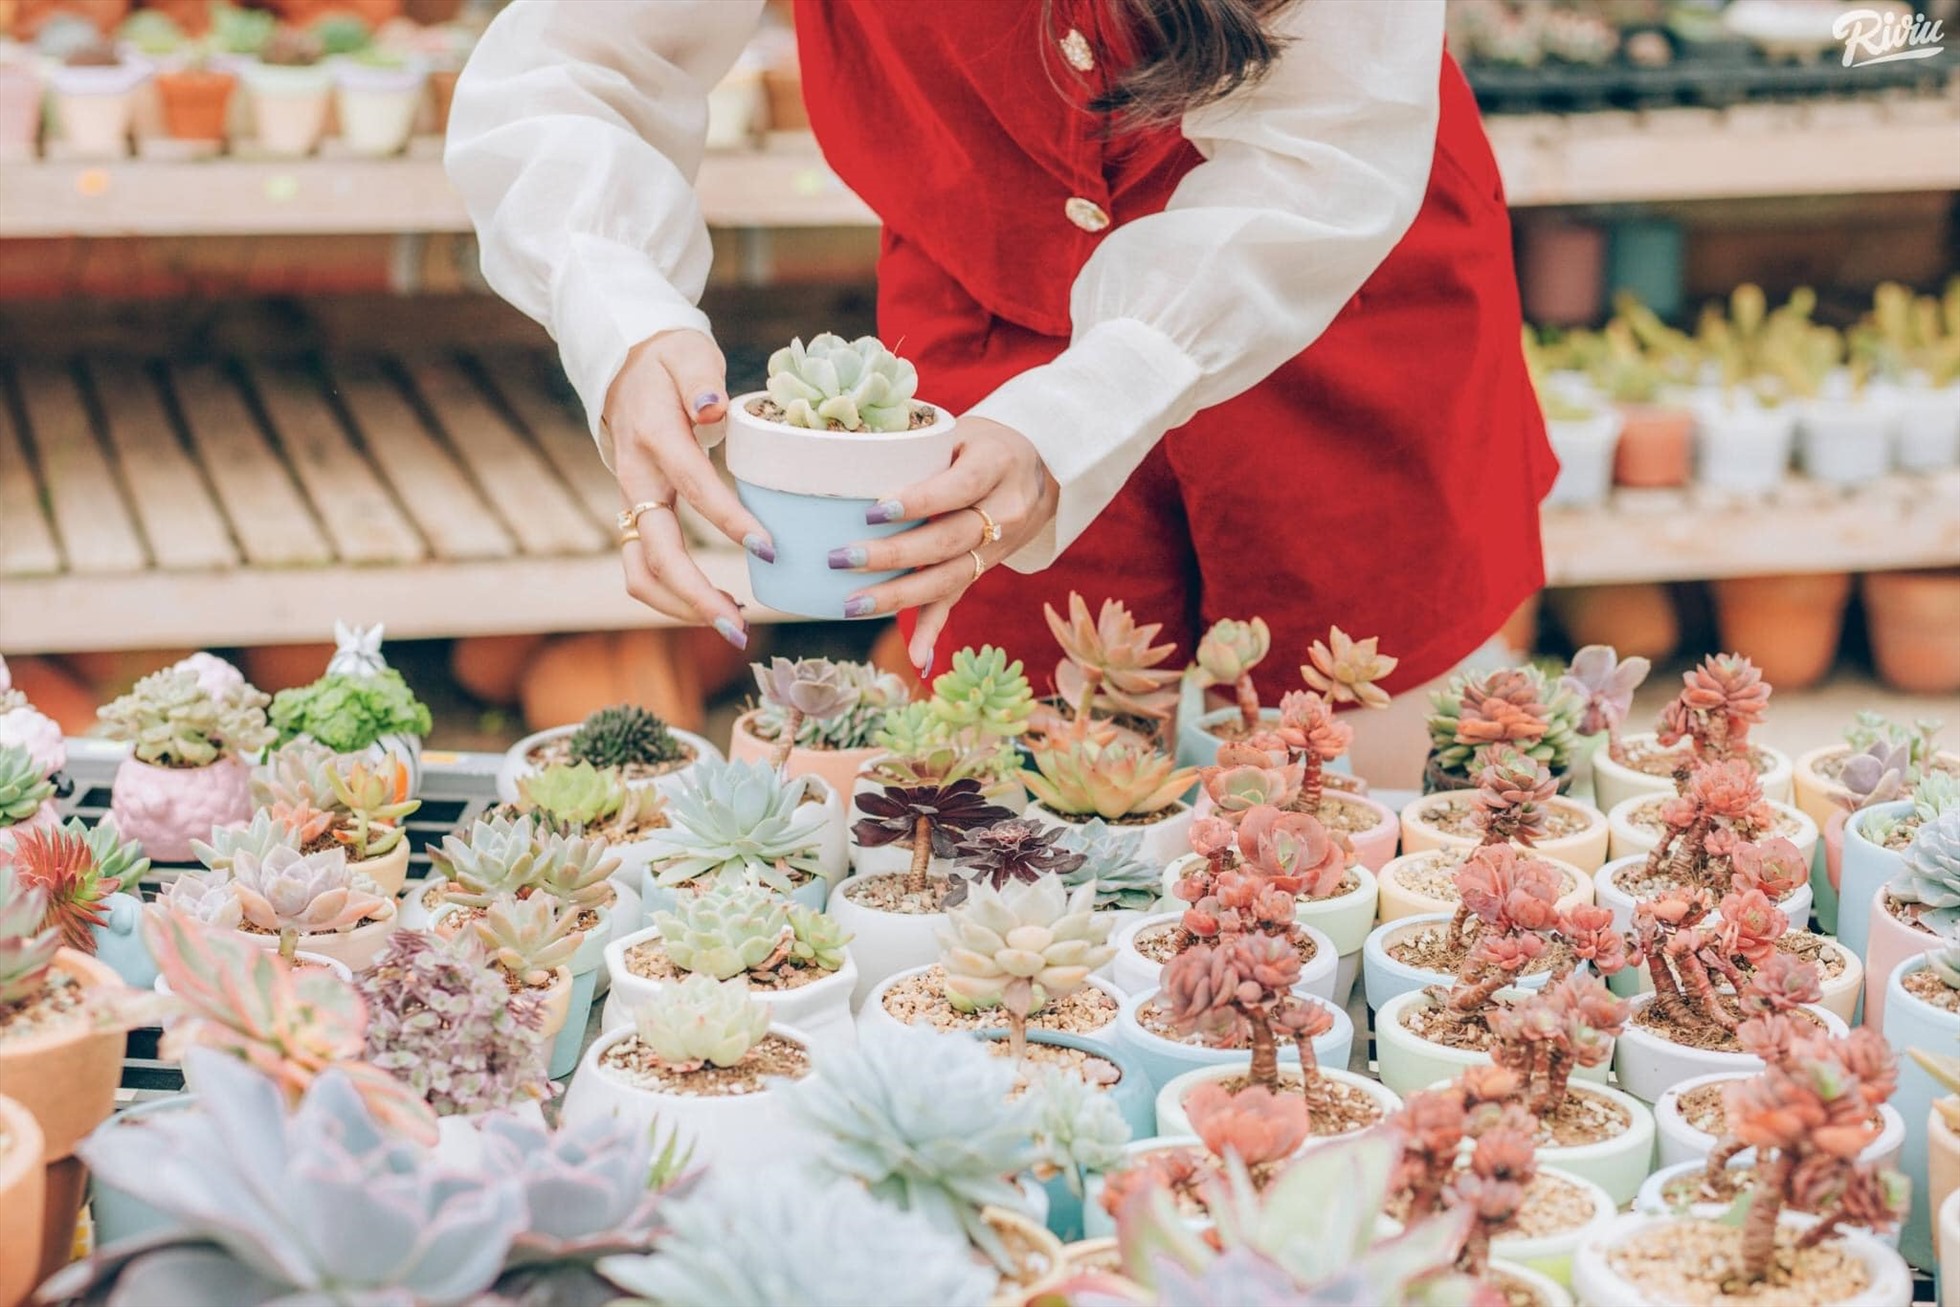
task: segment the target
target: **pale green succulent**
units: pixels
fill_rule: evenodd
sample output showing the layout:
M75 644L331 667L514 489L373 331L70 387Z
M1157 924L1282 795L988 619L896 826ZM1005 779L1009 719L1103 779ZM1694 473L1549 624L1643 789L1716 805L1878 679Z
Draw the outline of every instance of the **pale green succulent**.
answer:
M0 1008L23 1001L40 990L59 950L59 932L51 926L43 928L47 905L46 895L40 888L23 883L16 876L11 863L0 863Z
M1065 892L1058 877L1044 876L1032 882L1012 882L999 891L982 879L971 883L965 906L948 910L948 927L939 931L948 1002L958 1011L968 1012L1001 1006L1022 1016L1033 1013L1081 988L1094 970L1114 957L1115 949L1107 943L1111 920L1094 912L1094 889L1086 884Z
M650 834L658 885L675 888L706 877L757 881L787 895L796 887L792 872L811 878L821 875L820 848L828 818L824 804L803 802L809 787L808 777L785 779L765 763L703 761L695 766L669 801L670 826Z
M1036 1106L1035 1133L1048 1165L1060 1172L1072 1193L1082 1197L1088 1174L1105 1172L1117 1165L1133 1135L1120 1107L1110 1094L1069 1071L1051 1066L1042 1068L1028 1094Z
M55 791L53 781L42 772L25 746L0 746L0 828L22 822L34 816Z
M805 346L799 337L768 359L767 395L782 409L786 424L816 430L900 432L910 429L917 378L915 366L892 353L874 337L866 336L848 343L832 333L822 333Z
M489 961L528 986L547 986L558 968L569 966L585 939L584 933L576 928L579 914L547 894L533 894L523 899L499 895L471 925L471 933Z
M1950 938L1960 934L1960 808L1921 823L1903 854L1901 870L1888 886L1889 894L1903 902L1922 904L1925 908L1918 921L1929 930Z
M708 1064L725 1068L736 1064L769 1033L769 1009L751 997L746 979L718 980L697 972L674 984L663 985L633 1012L638 1040L669 1068L680 1073Z
M1150 911L1161 897L1162 868L1137 858L1144 832L1109 826L1098 817L1065 829L1056 847L1084 856L1082 866L1062 875L1063 886L1070 888L1094 882L1096 908Z
M139 680L131 691L98 711L107 737L130 744L137 760L158 766L191 767L210 765L225 757L257 753L276 738L265 713L270 698L242 681L214 692L193 668L180 666L160 670Z
M847 946L852 937L836 920L801 903L791 902L788 908L789 919L793 934L789 957L792 963L799 966L812 966L828 971L837 971L848 958Z
M700 893L680 895L673 910L653 914L669 959L682 970L724 980L761 967L785 956L794 937L787 908L783 899L759 885L738 883L717 884Z
M274 819L266 810L262 809L244 826L213 827L209 842L191 840L190 847L193 855L209 869L229 872L240 855L262 860L275 846L298 850L299 844L294 828Z

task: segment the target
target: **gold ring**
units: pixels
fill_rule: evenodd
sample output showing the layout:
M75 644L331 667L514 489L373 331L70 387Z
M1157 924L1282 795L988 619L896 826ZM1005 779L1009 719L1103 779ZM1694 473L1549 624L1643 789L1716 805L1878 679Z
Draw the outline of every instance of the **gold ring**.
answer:
M985 571L987 566L977 548L968 551L974 566L973 580L978 581Z
M641 539L641 535L637 527L629 527L620 533L618 540L618 547L623 547Z
M998 543L1003 535L1000 527L985 510L977 505L968 505L967 509L977 514L981 519L983 526L983 543Z
M673 512L677 498L664 502L647 501L638 503L627 509L621 510L616 517L616 526L622 534L622 543L626 542L624 533L635 532L633 538L637 538L637 527L638 519L647 512L657 509Z

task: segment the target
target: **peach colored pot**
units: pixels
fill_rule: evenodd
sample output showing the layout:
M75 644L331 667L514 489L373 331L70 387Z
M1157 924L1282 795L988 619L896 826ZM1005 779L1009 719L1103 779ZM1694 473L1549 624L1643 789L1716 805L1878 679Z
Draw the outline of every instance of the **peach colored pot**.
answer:
M1631 404L1622 406L1624 424L1615 456L1614 479L1617 485L1632 487L1673 487L1687 484L1692 468L1694 417L1686 408Z
M45 1208L46 1165L42 1132L29 1110L10 1098L0 1097L0 1134L6 1141L0 1145L0 1304L21 1303L39 1281L41 1243Z
M156 767L129 756L119 765L112 787L111 811L124 838L139 841L147 857L163 862L183 862L192 859L191 840L208 838L213 827L244 824L251 816L250 769L237 757L227 756L208 766L189 768Z
M1941 941L1933 933L1902 922L1884 907L1886 889L1882 884L1873 896L1870 909L1868 937L1865 950L1866 980L1864 1012L1864 1024L1882 1032L1886 992L1892 973L1904 962L1918 958Z
M32 1115L42 1131L50 1192L41 1233L41 1279L68 1261L83 1188L80 1162L65 1166L76 1144L112 1112L126 1039L121 1029L103 1030L87 1022L0 1043L0 1095L15 1100ZM108 966L75 950L60 949L54 965L91 991L121 990L122 982Z
M785 770L791 777L812 774L826 781L842 796L852 796L859 775L868 764L887 751L875 747L843 750L824 750L795 747L789 755ZM773 754L774 742L763 740L754 734L750 725L755 714L751 712L737 719L731 736L729 759L738 762L767 762Z
M1828 672L1836 660L1852 583L1849 572L1717 579L1711 582L1720 647L1747 655L1762 672L1764 679L1786 692L1812 686Z
M1960 568L1937 571L1871 573L1864 576L1863 587L1869 632L1875 663L1883 680L1897 689L1920 694L1950 694L1960 689L1960 581Z

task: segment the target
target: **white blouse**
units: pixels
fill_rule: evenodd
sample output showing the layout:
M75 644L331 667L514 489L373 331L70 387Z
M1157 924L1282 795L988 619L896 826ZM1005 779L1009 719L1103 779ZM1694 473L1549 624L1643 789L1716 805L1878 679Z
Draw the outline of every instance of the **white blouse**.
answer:
M1425 195L1435 136L1445 0L1298 0L1281 11L1276 29L1292 40L1262 82L1184 117L1182 131L1206 159L1183 177L1164 211L1110 227L1071 288L1072 343L1054 360L1011 379L969 411L1025 434L1062 488L1054 525L1007 561L1023 573L1045 568L1103 510L1163 433L1256 384L1318 337L1409 228ZM708 274L712 247L692 187L704 149L707 92L733 64L760 19L762 0L514 0L488 28L456 87L445 163L478 228L484 276L496 291L550 330L610 465L601 413L611 384L632 346L663 330L711 327L696 305Z

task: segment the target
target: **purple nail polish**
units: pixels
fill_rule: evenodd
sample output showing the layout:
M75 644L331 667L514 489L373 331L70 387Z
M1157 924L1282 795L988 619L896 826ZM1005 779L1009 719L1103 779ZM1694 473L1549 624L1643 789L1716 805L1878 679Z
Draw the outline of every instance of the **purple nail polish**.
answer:
M711 624L718 634L739 651L746 649L748 638L747 632L734 620L724 617L719 617Z
M847 598L843 608L843 616L848 619L855 619L871 615L875 611L876 601L868 596L860 595Z
M776 555L772 543L761 533L752 532L744 536L743 543L745 548L749 553L765 563L772 563L776 561Z
M868 562L868 551L862 547L855 546L834 549L829 552L827 560L829 568L833 570L862 569L866 567Z
M692 412L697 416L710 407L721 402L723 398L719 391L709 391L699 395L693 400Z
M895 522L902 519L904 511L900 502L896 500L881 500L865 513L866 523L874 525Z

